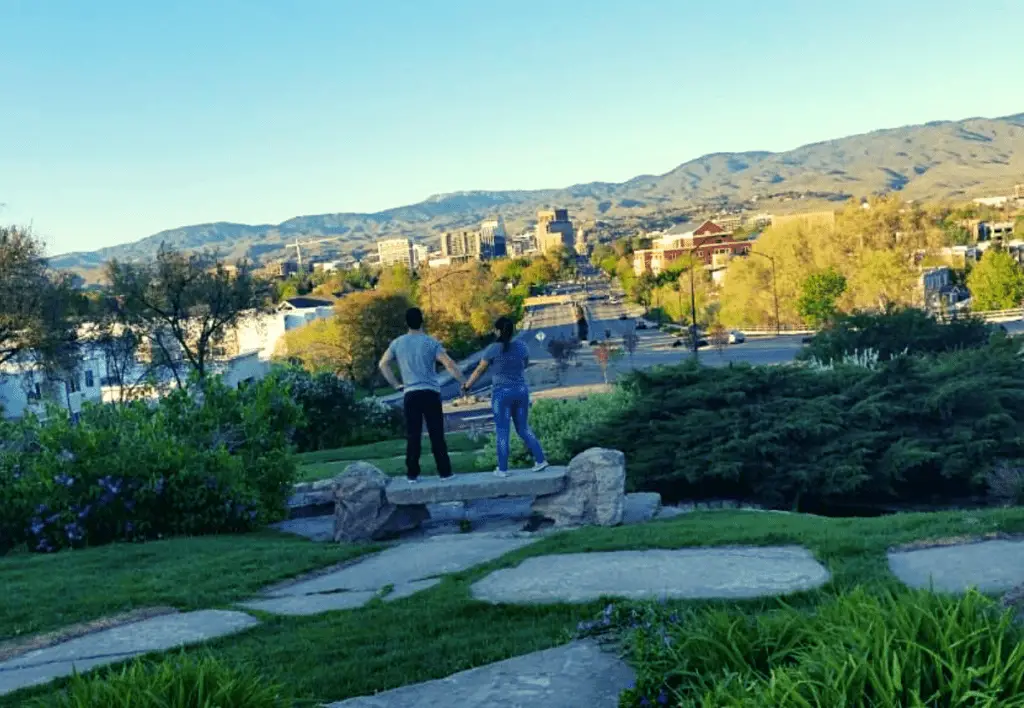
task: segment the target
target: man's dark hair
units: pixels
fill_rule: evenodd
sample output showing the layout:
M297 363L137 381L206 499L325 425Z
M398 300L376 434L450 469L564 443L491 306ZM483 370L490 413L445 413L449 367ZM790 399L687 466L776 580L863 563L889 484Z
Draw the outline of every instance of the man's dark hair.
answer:
M418 330L422 328L424 319L423 312L418 308L413 307L408 309L406 312L406 323L409 329Z

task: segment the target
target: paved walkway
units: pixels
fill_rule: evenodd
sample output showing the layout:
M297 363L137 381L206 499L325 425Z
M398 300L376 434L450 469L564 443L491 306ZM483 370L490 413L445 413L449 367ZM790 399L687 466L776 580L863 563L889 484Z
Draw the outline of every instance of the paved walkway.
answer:
M327 708L449 708L454 705L463 708L614 708L619 705L619 695L636 679L633 671L615 655L600 649L595 643L587 641L534 653L455 674L443 679L396 689L372 696L355 698L333 704Z
M493 603L526 604L549 603L583 603L606 597L621 597L635 600L656 599L741 599L781 595L818 588L829 580L829 573L807 550L799 547L765 547L761 548L714 548L609 552L542 556L530 558L516 567L498 570L472 585L474 598Z
M979 542L890 552L888 558L891 571L905 584L912 587L955 593L965 592L970 586L987 593L1006 592L1024 583L1024 540L1008 540L1003 539Z
M71 675L75 671L83 672L92 668L127 660L146 653L170 650L239 632L260 624L257 619L245 613L219 610L207 610L157 617L105 630L70 640L51 647L40 649L0 663L0 696L24 688L47 683L57 678Z

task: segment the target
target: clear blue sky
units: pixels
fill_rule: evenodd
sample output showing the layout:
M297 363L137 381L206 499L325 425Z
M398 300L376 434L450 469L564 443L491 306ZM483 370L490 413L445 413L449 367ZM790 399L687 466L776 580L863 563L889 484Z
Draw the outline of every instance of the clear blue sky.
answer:
M276 223L300 214L378 210L454 190L558 187L593 180L621 181L642 173L659 173L707 152L792 148L808 142L909 123L1023 112L1024 3L1017 0L868 0L856 3L784 0L207 0L0 0L0 211L0 223L31 224L55 253L129 242L164 229L210 221Z

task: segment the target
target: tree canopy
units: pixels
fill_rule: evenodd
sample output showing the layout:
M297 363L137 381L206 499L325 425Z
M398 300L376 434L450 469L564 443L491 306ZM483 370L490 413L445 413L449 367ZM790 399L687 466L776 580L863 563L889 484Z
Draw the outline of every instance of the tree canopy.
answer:
M967 284L972 296L972 309L979 311L1010 309L1020 307L1024 299L1024 272L1011 255L1002 249L991 248L986 251L981 260L971 269L967 279Z

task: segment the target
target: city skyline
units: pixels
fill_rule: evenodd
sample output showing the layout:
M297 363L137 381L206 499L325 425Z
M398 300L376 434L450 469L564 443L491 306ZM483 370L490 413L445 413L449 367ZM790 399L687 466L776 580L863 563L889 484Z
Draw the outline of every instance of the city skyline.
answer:
M277 223L304 213L371 212L420 201L432 194L468 190L553 188L597 180L619 182L641 174L661 173L705 153L789 149L811 142L934 120L1019 113L1012 87L1024 50L1012 44L995 53L956 51L950 37L968 37L1024 21L1024 6L993 0L972 6L868 2L855 14L806 2L777 3L767 16L757 3L735 1L704 7L652 0L628 6L619 2L518 3L514 11L467 2L380 3L371 8L339 3L222 2L211 8L195 1L157 9L112 0L87 7L71 2L36 3L0 0L0 22L19 29L0 50L0 89L9 107L0 117L0 223L32 224L55 254L131 242L162 230L206 222Z

